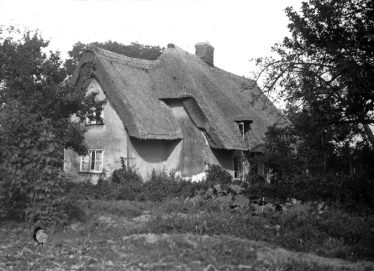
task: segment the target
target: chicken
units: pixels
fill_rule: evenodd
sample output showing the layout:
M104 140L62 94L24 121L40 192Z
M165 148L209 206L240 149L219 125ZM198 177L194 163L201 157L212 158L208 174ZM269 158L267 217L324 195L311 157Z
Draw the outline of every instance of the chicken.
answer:
M47 242L48 236L47 232L42 228L41 227L37 227L34 229L33 238L38 245L45 246L43 245Z

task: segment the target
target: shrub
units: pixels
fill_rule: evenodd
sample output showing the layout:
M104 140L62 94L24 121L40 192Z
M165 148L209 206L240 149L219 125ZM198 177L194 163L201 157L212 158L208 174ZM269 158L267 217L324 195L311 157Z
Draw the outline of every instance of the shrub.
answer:
M126 167L123 161L123 159L121 156L122 166L120 169L114 170L112 175L111 180L113 183L117 183L132 182L142 183L142 179L140 175L136 172L135 168L131 167Z
M141 178L134 169L121 168L113 172L111 185L118 189L116 194L115 199L120 200L137 200L141 198L142 189L143 183Z
M70 183L66 185L69 192L69 198L82 199L124 200L138 200L161 201L167 198L187 198L192 197L199 193L203 193L209 189L214 187L218 183L222 188L227 190L232 182L232 178L230 174L218 166L213 165L208 168L206 180L200 183L193 183L179 178L175 178L175 175L169 173L164 170L159 172L153 170L150 180L146 182L142 182L141 177L132 169L123 168L114 171L112 176L111 181L99 180L98 184L94 185L89 182L77 183Z
M43 39L37 31L20 31L16 28L0 26L0 45L1 65L0 80L1 84L0 125L0 219L11 216L47 227L51 224L57 226L66 222L66 215L64 210L63 171L63 148L70 148L82 155L87 151L87 147L84 143L84 129L77 124L71 122L71 117L74 113L82 119L93 114L92 109L100 110L105 102L95 100L97 93L86 94L86 89L82 86L78 88L69 83L67 71L59 53L51 51L47 54L49 42ZM98 119L101 114L96 114Z
M209 165L207 171L207 175L206 180L199 183L193 183L189 181L185 181L182 179L176 179L173 174L169 174L164 171L159 172L153 171L151 177L149 181L143 184L143 199L153 201L161 201L167 198L172 198L176 197L181 198L187 198L192 197L200 193L205 193L209 188L213 188L215 185L219 184L222 189L227 189L232 182L232 176L226 171L220 167L216 165Z
M368 178L357 176L350 176L322 175L316 176L305 174L298 175L295 175L291 180L284 179L284 180L269 184L265 182L255 182L249 185L244 186L246 189L246 195L248 196L265 197L282 200L289 198L295 198L304 201L324 201L336 204L338 203L346 208L352 209L373 208L374 204L374 183Z
M225 170L221 167L217 165L209 165L207 171L207 175L205 183L205 187L212 187L217 184L218 184L222 187L220 188L226 189L231 184L233 179L231 175Z
M140 176L133 169L127 170L126 168L122 168L114 171L110 180L106 180L100 179L96 185L95 185L88 181L82 182L70 182L66 184L70 200L71 199L86 199L90 200L94 199L109 200L137 200L141 199L142 194L142 190L143 184Z
M251 174L246 175L246 183L250 184L251 185L262 185L266 184L265 178L262 175L256 174L251 173Z
M161 201L169 197L175 196L177 188L177 184L175 180L171 177L164 171L158 173L154 170L153 170L149 181L143 184L143 199L153 201Z
M354 256L367 257L374 257L374 249L372 245L374 242L374 234L372 230L374 227L374 217L363 217L355 215L345 213L339 210L334 209L326 213L319 219L317 224L318 230L323 232L332 237L343 242L351 247L350 253Z
M67 222L64 206L66 202L64 186L65 177L61 169L61 158L57 150L59 145L53 142L53 136L46 131L39 139L36 145L30 140L24 139L28 142L22 144L30 144L29 149L23 152L19 150L12 158L5 161L0 165L0 170L2 173L0 176L0 218L10 218L27 221L31 225L35 224L42 225L46 227L53 226L61 226Z

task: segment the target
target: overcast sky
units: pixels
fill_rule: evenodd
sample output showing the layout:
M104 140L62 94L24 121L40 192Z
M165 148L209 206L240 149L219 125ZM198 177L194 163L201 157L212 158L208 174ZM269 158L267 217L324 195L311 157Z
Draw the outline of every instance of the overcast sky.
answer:
M111 40L126 44L136 41L143 44L166 47L167 43L172 43L192 53L195 51L194 44L203 41L209 41L215 49L215 65L233 73L250 77L253 69L248 61L252 58L269 55L271 46L288 34L287 24L288 20L283 10L288 6L293 6L297 11L300 7L301 0L162 0L53 0L45 1L27 0L23 1L11 0L0 0L0 25L16 25L22 28L32 29L39 29L43 37L51 41L50 45L51 49L62 51L62 57L72 48L73 44L79 41L85 43Z

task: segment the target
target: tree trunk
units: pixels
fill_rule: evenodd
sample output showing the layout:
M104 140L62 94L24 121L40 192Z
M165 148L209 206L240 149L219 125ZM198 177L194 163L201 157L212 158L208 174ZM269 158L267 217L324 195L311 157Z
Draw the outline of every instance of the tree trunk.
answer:
M367 134L372 146L373 148L374 146L374 136L373 132L369 126L369 124L363 124L363 126L365 130L366 134Z

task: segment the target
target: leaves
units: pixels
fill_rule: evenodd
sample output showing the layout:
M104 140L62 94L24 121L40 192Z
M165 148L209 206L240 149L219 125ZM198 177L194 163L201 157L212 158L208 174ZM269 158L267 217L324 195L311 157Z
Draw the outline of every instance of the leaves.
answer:
M373 94L374 84L373 74L374 70L374 41L372 37L374 21L374 5L370 0L356 1L310 0L303 3L300 13L290 8L285 9L290 22L289 27L292 36L284 38L283 42L274 46L273 50L279 58L265 58L255 62L261 68L258 77L263 79L265 93L277 89L280 96L284 98L289 106L299 111L306 110L318 116L317 120L320 127L334 127L345 126L357 135L365 135L362 126L358 132L359 125L374 123L374 98ZM349 138L351 133L346 133L345 138Z
M92 107L99 116L105 101L96 101L97 94L91 94L86 97L86 88L75 89L69 84L68 77L69 73L60 57L58 52L45 53L49 43L41 37L39 33L30 31L23 33L13 28L0 28L0 58L1 62L0 83L1 88L0 96L0 217L9 216L26 219L31 223L61 224L65 222L63 206L63 152L63 148L71 148L82 154L87 150L83 134L85 130L71 121L72 115L79 113L83 118L92 113Z
M164 49L157 46L143 45L133 41L130 45L126 45L113 41L108 41L104 42L95 42L88 44L78 42L74 45L72 50L68 52L70 57L64 65L71 75L76 68L84 50L88 47L91 46L97 47L130 57L143 59L154 60L158 59Z

